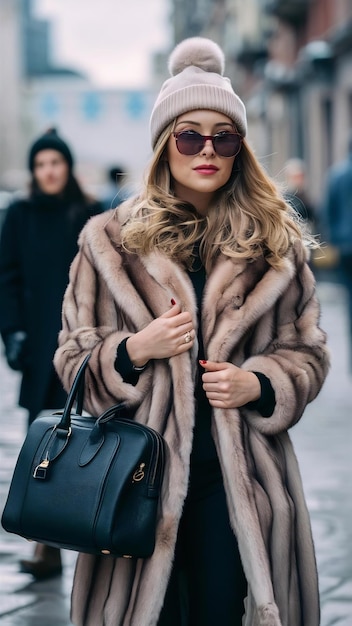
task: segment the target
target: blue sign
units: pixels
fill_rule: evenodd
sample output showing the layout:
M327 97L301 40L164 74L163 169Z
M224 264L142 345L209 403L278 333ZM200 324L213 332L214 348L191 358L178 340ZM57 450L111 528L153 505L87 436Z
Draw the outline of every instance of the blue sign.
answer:
M41 96L40 103L40 108L42 113L44 117L51 118L51 119L57 115L59 111L59 106L57 97L54 95L49 93L45 93Z
M143 93L135 91L126 94L125 107L128 114L131 118L136 119L143 117L146 109L145 97Z
M97 119L100 115L102 108L101 98L100 98L99 94L92 92L88 92L83 94L82 107L83 113L85 117L89 120L93 120Z

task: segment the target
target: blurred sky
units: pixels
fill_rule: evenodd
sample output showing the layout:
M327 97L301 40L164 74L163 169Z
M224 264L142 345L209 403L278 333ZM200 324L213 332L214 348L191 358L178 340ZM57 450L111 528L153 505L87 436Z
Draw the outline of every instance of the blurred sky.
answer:
M86 72L94 84L101 87L147 87L150 80L151 65L150 54L154 51L168 49L171 36L169 22L170 4L168 0L35 0L33 5L36 16L50 19L52 23L53 52L52 59L56 64L68 65Z

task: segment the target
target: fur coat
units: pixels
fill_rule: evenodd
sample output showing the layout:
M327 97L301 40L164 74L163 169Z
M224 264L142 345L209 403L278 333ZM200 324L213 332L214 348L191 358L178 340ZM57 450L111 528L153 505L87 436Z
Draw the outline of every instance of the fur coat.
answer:
M229 361L247 370L261 372L269 378L276 394L276 408L269 419L250 409L214 409L212 430L223 474L231 524L237 538L248 587L243 626L319 626L319 607L316 565L310 524L297 461L287 430L300 419L307 404L316 397L326 376L329 364L324 333L319 327L319 306L315 296L315 282L306 260L306 251L298 241L290 250L280 271L271 268L264 259L249 262L219 258L207 280L203 297L202 324L205 354L201 358L217 361ZM162 433L167 443L166 467L161 500L155 552L151 558L135 560L105 556L79 555L73 587L72 604L73 624L84 626L156 626L171 569L178 525L187 491L194 419L194 386L198 348L168 359L151 361L135 386L124 382L114 368L116 349L121 340L144 327L170 307L172 297L192 314L195 330L197 326L196 300L191 281L184 270L158 251L142 258L124 253L118 241L122 209L117 213L109 212L91 219L80 235L80 250L71 267L70 282L64 300L62 329L54 363L66 389L71 386L79 365L86 354L91 353L87 371L85 409L95 415L122 399L137 408L136 418ZM169 402L167 389L173 390L172 410L165 416Z

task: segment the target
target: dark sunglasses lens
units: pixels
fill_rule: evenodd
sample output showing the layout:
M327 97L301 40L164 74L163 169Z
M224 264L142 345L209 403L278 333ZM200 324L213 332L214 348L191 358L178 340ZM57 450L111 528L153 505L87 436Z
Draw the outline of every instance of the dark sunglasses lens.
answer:
M223 135L215 136L213 142L214 140L214 147L219 156L227 157L231 157L237 155L239 151L241 144L241 137L236 134L225 134Z
M204 141L201 135L197 133L185 133L187 132L178 134L176 139L177 147L180 153L186 155L194 155L200 152L204 144Z

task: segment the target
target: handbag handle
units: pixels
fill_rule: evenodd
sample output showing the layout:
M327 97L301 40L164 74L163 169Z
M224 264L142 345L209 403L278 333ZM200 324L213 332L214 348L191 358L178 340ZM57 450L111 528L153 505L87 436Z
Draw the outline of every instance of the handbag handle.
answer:
M60 423L57 425L57 429L61 429L67 431L69 431L71 423L71 413L75 400L77 403L76 411L78 415L82 415L84 392L84 376L86 367L91 355L89 353L84 359L78 370L67 398Z

